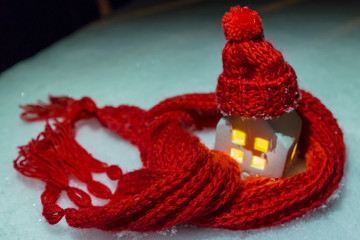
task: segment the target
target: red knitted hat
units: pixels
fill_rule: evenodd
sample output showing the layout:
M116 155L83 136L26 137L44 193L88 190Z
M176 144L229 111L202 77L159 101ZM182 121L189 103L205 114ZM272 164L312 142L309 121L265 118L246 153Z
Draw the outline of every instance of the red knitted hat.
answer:
M288 63L284 61L282 54L273 47L272 44L264 40L263 29L260 18L256 12L246 7L242 8L238 6L233 8L223 16L223 28L227 42L222 52L223 64L223 72L219 77L216 91L218 106L224 115L239 115L245 117L270 118L282 115L283 113L292 111L297 106L300 96L295 73L293 69Z

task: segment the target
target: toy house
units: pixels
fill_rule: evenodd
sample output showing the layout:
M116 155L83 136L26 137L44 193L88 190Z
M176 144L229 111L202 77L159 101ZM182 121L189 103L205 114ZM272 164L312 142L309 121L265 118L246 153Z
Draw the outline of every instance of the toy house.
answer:
M217 125L215 149L227 153L241 165L243 172L243 178L247 175L258 175L277 178L282 177L296 156L296 150L301 128L301 119L297 113L296 109L301 98L297 83L297 77L294 70L284 59L281 53L274 48L272 44L265 40L261 20L256 13L248 8L234 7L223 17L223 28L227 42L222 53L223 71L219 77L216 92L217 102L219 109L224 116Z
M245 118L237 116L227 116L222 118L219 122L216 129L216 138L215 149L227 153L241 165L243 172L243 177L250 175L258 175L270 177L282 177L288 167L294 160L298 141L301 129L301 119L295 110L290 113L287 113L279 117L268 120L261 118Z

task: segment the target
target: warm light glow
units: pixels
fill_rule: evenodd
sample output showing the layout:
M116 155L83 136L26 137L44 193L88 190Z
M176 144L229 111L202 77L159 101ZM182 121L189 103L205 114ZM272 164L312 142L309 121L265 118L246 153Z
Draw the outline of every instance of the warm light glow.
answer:
M255 138L255 140L254 149L262 152L267 152L268 150L269 142L267 140L260 138Z
M293 151L291 155L291 159L292 161L294 157L296 152L297 146L297 142L294 147Z
M266 159L261 158L256 156L253 156L251 164L251 167L256 168L262 170L264 170L265 169Z
M235 159L237 162L242 163L243 161L243 152L240 150L233 148L231 148L231 152L230 153L231 157Z
M246 135L244 132L234 129L232 132L232 142L239 145L245 145L245 141Z

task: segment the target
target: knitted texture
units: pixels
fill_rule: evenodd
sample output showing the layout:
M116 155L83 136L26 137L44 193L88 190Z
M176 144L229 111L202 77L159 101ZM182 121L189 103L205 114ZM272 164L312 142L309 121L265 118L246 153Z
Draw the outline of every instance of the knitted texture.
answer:
M182 95L164 100L149 110L144 110L134 106L121 105L117 107L108 106L100 108L88 97L77 100L67 97L50 97L50 103L22 106L24 111L21 116L25 121L47 120L45 130L28 144L20 147L19 156L14 162L14 168L24 175L44 181L46 186L41 198L43 206L43 215L50 224L56 224L65 216L69 226L87 228L92 227L112 231L130 230L135 231L155 231L185 222L200 226L233 229L251 229L274 225L288 221L322 205L337 188L342 177L345 159L345 149L342 132L328 109L316 98L303 90L301 101L294 71L283 59L282 55L263 39L261 20L255 12L247 8L234 7L224 16L223 23L225 35L228 40L223 52L224 71L219 78L216 93ZM239 164L227 154L208 149L196 136L192 135L193 130L208 127L215 127L221 116L218 105L222 113L250 117L274 117L291 110L297 106L303 121L303 132L299 142L300 156L306 159L306 171L291 177L275 179L252 176L242 180ZM140 152L143 168L124 174L119 166L109 165L94 158L75 139L75 121L87 118L96 118L106 127L136 146ZM106 173L110 179L119 181L115 193L105 185L93 179L92 173ZM57 204L61 191L66 191L68 197L78 207L63 209ZM87 185L87 192L69 185L70 176ZM110 199L105 206L94 206L88 193L99 198Z
M239 115L244 117L269 118L279 116L296 108L298 102L300 98L296 75L293 69L284 59L281 52L277 51L270 43L264 40L263 30L260 18L255 11L250 10L249 8L233 7L230 11L225 14L223 18L223 27L226 39L228 40L222 53L223 63L223 72L219 77L216 91L218 104L220 109L224 115Z
M82 228L95 228L112 231L130 230L135 231L155 231L185 222L191 223L199 226L232 229L254 229L284 223L322 205L338 187L343 174L345 158L345 149L342 132L329 110L317 99L305 91L301 91L302 98L297 109L303 120L303 131L299 144L300 156L306 159L306 171L291 177L275 179L251 176L242 181L238 163L226 154L208 149L196 136L192 135L193 130L208 127L214 127L221 116L218 110L215 93L201 94L189 94L166 99L147 111L134 106L121 105L117 107L107 106L99 109L92 100L87 97L77 100L66 97L51 97L49 104L28 105L21 107L25 110L21 116L25 121L51 120L53 124L47 123L44 131L27 145L20 147L19 156L14 162L14 166L21 174L44 181L46 186L41 198L43 206L43 215L50 224L55 224L65 217L70 226ZM129 141L139 149L144 168L124 174L117 165L109 165L94 158L75 140L75 121L87 118L96 118L106 127ZM89 194L77 188L69 187L69 177L73 177L87 185L88 192L94 196L110 200L105 206L93 206ZM106 173L112 180L118 180L116 191L112 192L103 184L93 180L92 173ZM70 200L79 207L63 209L57 204L61 191L66 192Z

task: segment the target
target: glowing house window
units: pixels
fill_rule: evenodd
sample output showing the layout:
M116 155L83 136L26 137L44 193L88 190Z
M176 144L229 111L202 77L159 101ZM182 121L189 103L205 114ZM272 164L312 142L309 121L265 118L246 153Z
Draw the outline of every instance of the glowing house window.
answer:
M294 147L293 151L291 155L291 159L292 161L294 157L296 152L297 146L297 142Z
M266 152L268 151L269 143L267 140L260 138L255 138L254 149L262 152Z
M262 157L253 156L251 164L251 167L256 168L262 170L264 170L265 169L266 159L260 158Z
M243 162L243 152L240 150L233 148L231 148L230 155L233 158L238 162L241 163Z
M232 131L232 142L239 145L245 145L246 134L243 132L235 129L235 130Z

